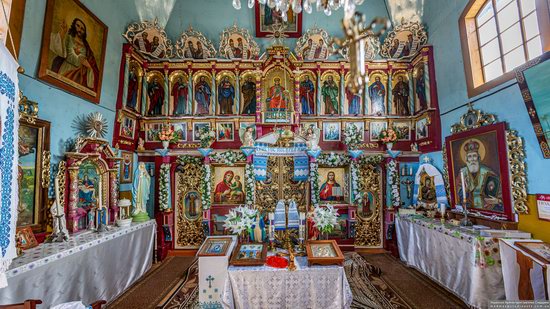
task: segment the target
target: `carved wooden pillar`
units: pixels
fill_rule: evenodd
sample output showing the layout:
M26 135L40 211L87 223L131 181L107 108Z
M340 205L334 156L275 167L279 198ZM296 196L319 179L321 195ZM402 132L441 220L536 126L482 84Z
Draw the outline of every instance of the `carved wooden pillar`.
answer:
M130 60L130 54L126 52L125 57L124 75L123 86L122 101L122 105L123 107L126 106L127 101L128 83L129 72Z
M262 121L262 106L263 104L261 94L262 94L261 71L257 70L255 75L256 79L256 123L261 123Z
M294 115L295 115L294 119L294 123L298 124L300 120L301 111L300 100L300 88L299 71L294 71Z
M110 217L109 215L110 222L115 222L115 217L117 216L118 212L118 171L118 163L116 163L114 167L114 168L109 170L109 178L110 184L109 188L110 188L109 196L110 202L109 200L110 208L109 206Z

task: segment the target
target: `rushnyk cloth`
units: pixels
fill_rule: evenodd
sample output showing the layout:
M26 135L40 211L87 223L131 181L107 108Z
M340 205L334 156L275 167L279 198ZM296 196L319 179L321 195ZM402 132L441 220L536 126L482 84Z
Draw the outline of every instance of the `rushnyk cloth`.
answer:
M17 151L19 119L18 106L18 99L19 95L17 69L19 65L18 64L4 45L0 43L0 155L0 264L0 289L7 286L6 272L11 264L12 259L16 257L15 239L15 235L17 216L18 194L18 153Z

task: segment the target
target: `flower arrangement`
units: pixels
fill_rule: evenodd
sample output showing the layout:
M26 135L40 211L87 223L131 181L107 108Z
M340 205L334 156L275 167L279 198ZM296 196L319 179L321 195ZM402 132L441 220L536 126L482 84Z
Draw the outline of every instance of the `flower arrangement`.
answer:
M393 128L387 128L389 129L382 130L379 135L379 139L382 143L386 144L391 143L395 143L400 137L398 131Z
M391 160L387 165L388 169L388 175L390 188L391 202L391 206L393 207L397 207L401 206L400 191L400 187L399 172L397 166L397 164L395 160Z
M174 131L171 126L164 126L160 132L158 132L158 136L159 140L165 142L163 141L172 142L176 142L177 137Z
M170 164L162 164L160 168L159 185L159 207L161 211L167 211L171 209L169 197L170 193L169 194L170 186Z
M239 152L228 150L228 151L210 154L210 159L214 162L230 166L232 166L237 162L241 162L246 160L246 158L244 154L243 153L239 151Z
M228 229L234 234L240 234L251 229L255 222L255 218L257 214L257 210L255 209L243 206L240 206L230 210L224 222L224 228Z
M358 165L358 163L353 161L350 164L351 187L351 189L353 198L355 203L360 203L362 200L362 196L359 191L360 175Z
M200 148L209 148L214 141L216 136L216 134L214 130L213 130L208 126L201 128L199 132Z
M319 207L315 208L312 219L316 228L322 233L328 234L331 233L334 228L338 224L337 220L338 214L336 209L332 205L328 205L325 207Z
M362 133L358 127L354 124L353 123L350 125L346 126L344 133L344 143L349 149L354 150L358 148L360 143L361 143L362 137Z

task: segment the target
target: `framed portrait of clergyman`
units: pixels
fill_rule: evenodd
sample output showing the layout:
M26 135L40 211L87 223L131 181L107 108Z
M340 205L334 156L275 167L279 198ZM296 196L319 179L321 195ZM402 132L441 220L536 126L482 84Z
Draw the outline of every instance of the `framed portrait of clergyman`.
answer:
M451 201L452 208L463 204L464 196L466 200L466 205L469 210L483 214L504 217L508 220L513 220L510 180L510 170L508 160L508 148L506 140L506 123L496 123L451 135L446 138L446 145Z
M108 27L78 0L48 0L46 9L38 78L54 86L92 102L98 104L100 99Z

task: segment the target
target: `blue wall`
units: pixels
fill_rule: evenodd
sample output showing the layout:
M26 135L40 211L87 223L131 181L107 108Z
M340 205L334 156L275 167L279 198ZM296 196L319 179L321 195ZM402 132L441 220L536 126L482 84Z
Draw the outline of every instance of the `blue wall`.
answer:
M434 51L437 86L443 134L443 139L450 134L451 125L457 122L467 109L463 104L475 100L474 107L489 113L497 114L497 121L505 121L509 124L509 128L517 131L524 140L527 159L528 190L530 194L541 193L550 193L550 178L547 174L550 169L550 160L543 158L540 148L515 79L476 97L468 99L458 25L459 18L469 0L450 0L448 1L426 1L423 10L423 19L429 30L429 41L434 47ZM441 152L430 154L438 168L442 166Z

